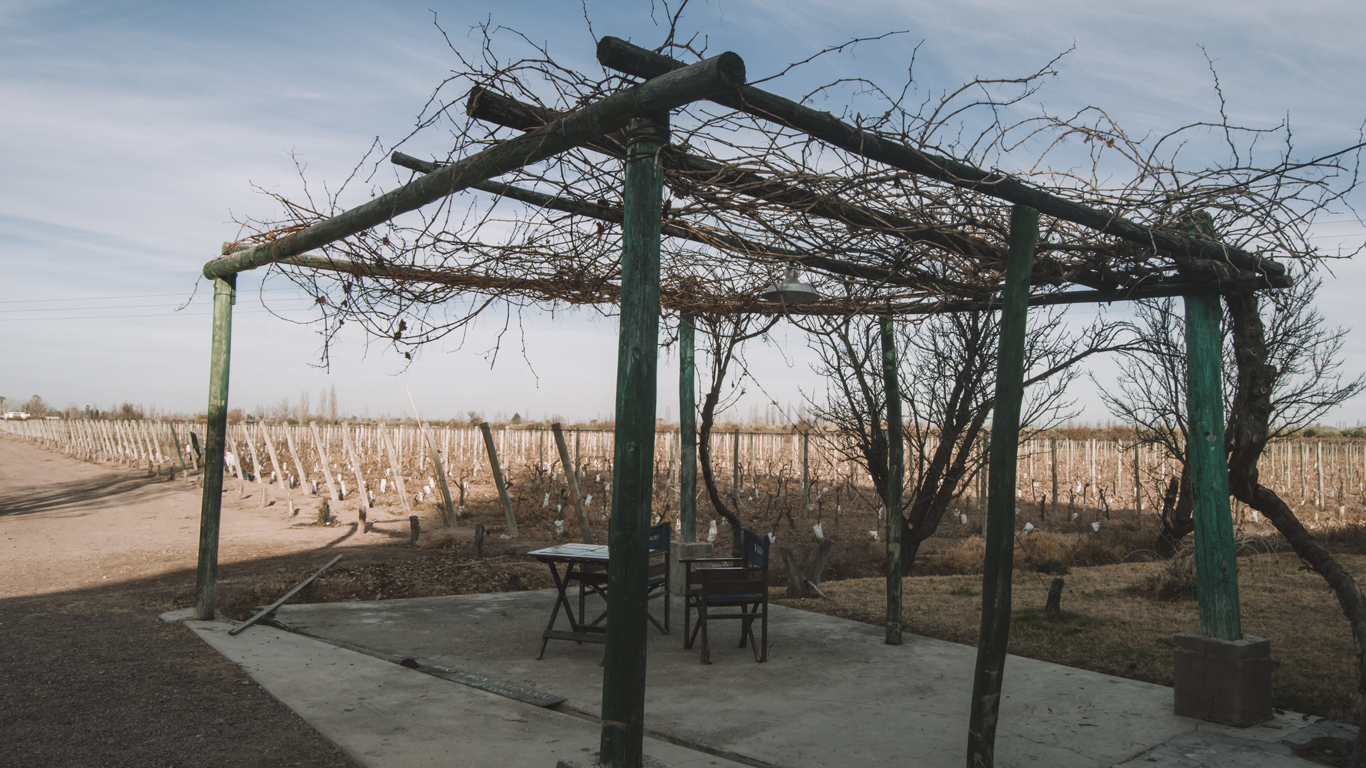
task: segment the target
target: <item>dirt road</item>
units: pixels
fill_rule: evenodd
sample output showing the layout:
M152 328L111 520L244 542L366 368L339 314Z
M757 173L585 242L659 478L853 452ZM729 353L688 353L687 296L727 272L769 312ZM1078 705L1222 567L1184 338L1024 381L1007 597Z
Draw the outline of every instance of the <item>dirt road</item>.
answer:
M157 613L192 604L200 494L181 480L151 479L142 471L84 463L10 437L0 437L0 711L5 727L0 743L0 765L51 766L355 766L349 759L182 626L159 623ZM259 509L259 487L250 487L240 502L234 489L225 494L220 576L222 600L268 573L282 581L313 570L340 551L350 560L414 556L399 533L356 536L353 527L298 527L296 522L313 516L312 507L286 520L284 499Z

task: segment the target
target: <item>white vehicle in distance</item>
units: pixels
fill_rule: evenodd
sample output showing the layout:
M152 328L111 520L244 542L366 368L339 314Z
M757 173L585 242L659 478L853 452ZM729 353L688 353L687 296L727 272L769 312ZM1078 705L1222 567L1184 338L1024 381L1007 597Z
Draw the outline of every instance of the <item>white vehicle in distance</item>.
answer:
M31 417L28 413L20 411L18 412L5 412L0 418L7 420L27 420Z

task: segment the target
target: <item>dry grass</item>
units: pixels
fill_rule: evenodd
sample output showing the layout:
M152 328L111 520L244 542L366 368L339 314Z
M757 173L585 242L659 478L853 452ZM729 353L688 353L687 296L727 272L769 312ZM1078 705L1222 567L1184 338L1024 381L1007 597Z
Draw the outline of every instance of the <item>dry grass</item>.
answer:
M1014 618L1009 651L1018 655L1164 685L1172 685L1172 635L1198 627L1197 603L1193 598L1163 599L1155 587L1174 577L1183 578L1184 564L1178 559L1171 562L1126 563L1097 567L1071 567L1061 605L1067 613L1061 621L1050 621L1041 615L1052 576L1017 569L1013 581ZM1274 703L1277 707L1349 723L1358 720L1359 695L1355 683L1356 658L1350 631L1322 577L1302 569L1294 554L1264 552L1241 557L1239 577L1243 627L1247 634L1269 638L1272 642ZM915 576L904 581L904 622L909 632L975 646L980 624L980 576ZM882 579L860 579L822 584L827 600L779 600L784 604L879 625L884 621L885 589ZM1359 580L1366 576L1366 556L1339 555L1341 563ZM978 544L963 542L964 557ZM1050 556L1067 553L1040 546Z
M1147 553L1133 540L1146 532L1136 531L1105 539L1091 534L1035 531L1029 535L1017 535L1015 558L1017 566L1027 568L1040 561L1053 560L1064 562L1069 568L1116 564L1128 559L1149 559ZM917 573L928 575L956 575L981 573L985 552L985 540L979 534L960 539L955 545L946 548L935 557L924 559L917 563Z

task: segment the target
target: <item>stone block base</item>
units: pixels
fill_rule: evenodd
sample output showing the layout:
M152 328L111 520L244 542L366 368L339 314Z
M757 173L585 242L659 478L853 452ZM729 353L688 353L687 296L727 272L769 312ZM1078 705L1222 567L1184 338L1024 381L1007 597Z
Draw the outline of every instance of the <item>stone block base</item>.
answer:
M675 596L681 597L686 589L684 564L680 560L690 558L704 558L712 556L713 548L712 544L708 542L688 542L674 541L671 545L670 591Z
M1196 632L1188 632L1174 635L1174 705L1175 714L1238 727L1247 727L1272 718L1270 672L1270 640L1251 636L1235 641L1223 640Z

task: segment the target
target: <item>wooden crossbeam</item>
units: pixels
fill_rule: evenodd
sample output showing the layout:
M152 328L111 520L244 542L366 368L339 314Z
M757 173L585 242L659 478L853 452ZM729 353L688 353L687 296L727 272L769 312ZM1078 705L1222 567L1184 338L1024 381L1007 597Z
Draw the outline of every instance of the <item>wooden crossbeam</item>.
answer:
M378 225L408 211L412 211L478 183L550 157L626 126L632 118L663 113L722 90L739 88L745 81L744 61L737 54L726 52L642 85L618 92L545 126L479 152L317 224L265 244L249 247L205 264L203 274L210 278L230 275L295 256Z
M709 97L714 103L803 132L836 147L871 160L1020 205L1030 206L1045 214L1175 256L1216 260L1247 271L1272 276L1286 275L1285 266L1270 259L1208 239L1189 237L1143 226L1122 217L1053 195L1005 173L985 170L882 138L845 123L832 115L748 85L736 91ZM648 79L661 76L685 65L677 60L610 36L599 41L598 60L603 66L634 76Z
M790 210L831 219L857 226L882 230L909 243L921 243L935 246L954 253L999 264L1004 263L1004 253L992 243L973 236L948 231L903 217L891 211L875 210L797 186L774 181L756 173L727 166L712 160L671 149L663 157L666 166L699 181L742 195L785 206ZM467 113L472 117L519 130L534 130L559 118L560 113L546 108L524 103L495 92L485 90L472 93L467 103ZM620 159L622 150L615 137L605 136L582 146ZM903 267L918 278L920 284L935 283L948 285L952 282L918 269Z
M665 222L661 228L662 234L700 244L739 252L749 257L802 266L841 276L902 286L927 287L924 277L910 277L885 269L852 263L824 256L766 245L711 229L677 225ZM539 207L620 225L622 221L622 208L562 195L554 196L501 182L486 181L471 185L472 188ZM423 173L431 173L444 166L395 151L390 157L393 164ZM971 289L959 283L938 279L938 287L966 291Z

